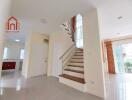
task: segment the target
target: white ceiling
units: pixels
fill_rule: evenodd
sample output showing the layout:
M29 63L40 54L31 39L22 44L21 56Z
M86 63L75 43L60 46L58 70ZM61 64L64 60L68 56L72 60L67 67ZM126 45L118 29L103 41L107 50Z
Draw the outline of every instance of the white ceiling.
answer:
M79 13L84 13L88 11L88 10L92 8L92 4L90 4L88 0L13 0L12 2L11 15L13 15L20 19L24 21L24 22L21 23L27 23L25 21L29 20L27 21L33 26L31 26L33 30L31 31L38 32L44 32L42 33L47 34L55 32L59 30L60 30L60 26L61 24L72 16L73 16ZM26 34L22 32L24 31L21 31L21 34L17 34L20 36L14 35L16 36L11 37L12 35L8 36L11 38L20 38L18 37L22 36ZM44 23L40 22L43 21ZM22 25L24 24L20 24Z
M17 16L17 18L18 18L24 21L23 23L28 20L32 26L34 32L43 32L44 34L51 33L58 31L60 28L60 24L61 24L65 21L72 16L77 14L78 13L84 14L94 7L100 8L99 9L101 21L100 26L101 24L102 34L103 38L109 38L118 37L123 35L132 34L132 1L130 0L13 0L12 3L12 7L11 14ZM22 31L20 36L16 36L12 37L13 39L16 38L23 37L28 32ZM123 16L123 18L119 20L116 18L120 16ZM44 23L40 22L43 20ZM39 27L39 28L36 27L40 26ZM116 34L119 33L121 34Z
M101 25L102 33L102 37L106 39L111 38L116 38L128 35L132 35L132 0L106 0L108 1L103 3L105 4L103 4L99 7L99 11L101 19L100 23ZM120 16L124 17L122 19L118 19L119 15Z
M12 15L15 15L21 19L27 19L38 20L38 23L41 19L45 19L46 21L44 29L45 31L43 32L51 32L51 30L55 30L58 26L59 25L61 24L70 17L78 13L84 13L89 10L92 6L88 1L89 0L13 0L12 13ZM47 26L49 27L46 27Z

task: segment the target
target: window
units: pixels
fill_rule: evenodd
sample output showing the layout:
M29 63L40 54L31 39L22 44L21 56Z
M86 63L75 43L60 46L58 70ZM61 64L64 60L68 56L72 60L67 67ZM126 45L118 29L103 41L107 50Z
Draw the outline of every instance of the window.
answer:
M76 22L76 47L79 48L83 48L83 27L82 16L79 14L78 13L76 20L77 24Z
M6 46L4 49L3 59L8 59L8 48Z
M20 51L20 59L24 59L24 55L25 51L26 50L22 49Z

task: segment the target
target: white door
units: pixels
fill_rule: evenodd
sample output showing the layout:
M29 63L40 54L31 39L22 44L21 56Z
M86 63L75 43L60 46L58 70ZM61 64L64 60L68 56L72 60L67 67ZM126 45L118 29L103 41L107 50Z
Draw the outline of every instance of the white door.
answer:
M41 37L39 41L38 39L34 44L33 42L32 49L32 54L31 52L32 56L32 59L31 57L32 61L32 66L31 64L32 70L31 69L32 73L31 71L33 77L34 76L35 76L47 74L47 67L48 63L47 65L48 61L48 41L44 41L43 37L42 39Z

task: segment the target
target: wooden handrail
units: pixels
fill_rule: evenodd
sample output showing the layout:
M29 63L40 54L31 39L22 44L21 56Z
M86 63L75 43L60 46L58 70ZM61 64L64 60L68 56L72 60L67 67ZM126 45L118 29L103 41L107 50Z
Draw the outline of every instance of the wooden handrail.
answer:
M76 44L74 44L70 46L59 59L61 59L72 49L75 45Z

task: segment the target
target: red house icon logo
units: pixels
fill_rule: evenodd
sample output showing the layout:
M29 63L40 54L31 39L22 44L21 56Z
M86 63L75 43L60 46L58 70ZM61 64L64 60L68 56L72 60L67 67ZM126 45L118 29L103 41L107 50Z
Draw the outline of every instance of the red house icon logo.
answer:
M20 30L20 24L18 20L13 16L12 16L8 19L7 26L7 31L12 31L10 32L15 31L16 32Z

